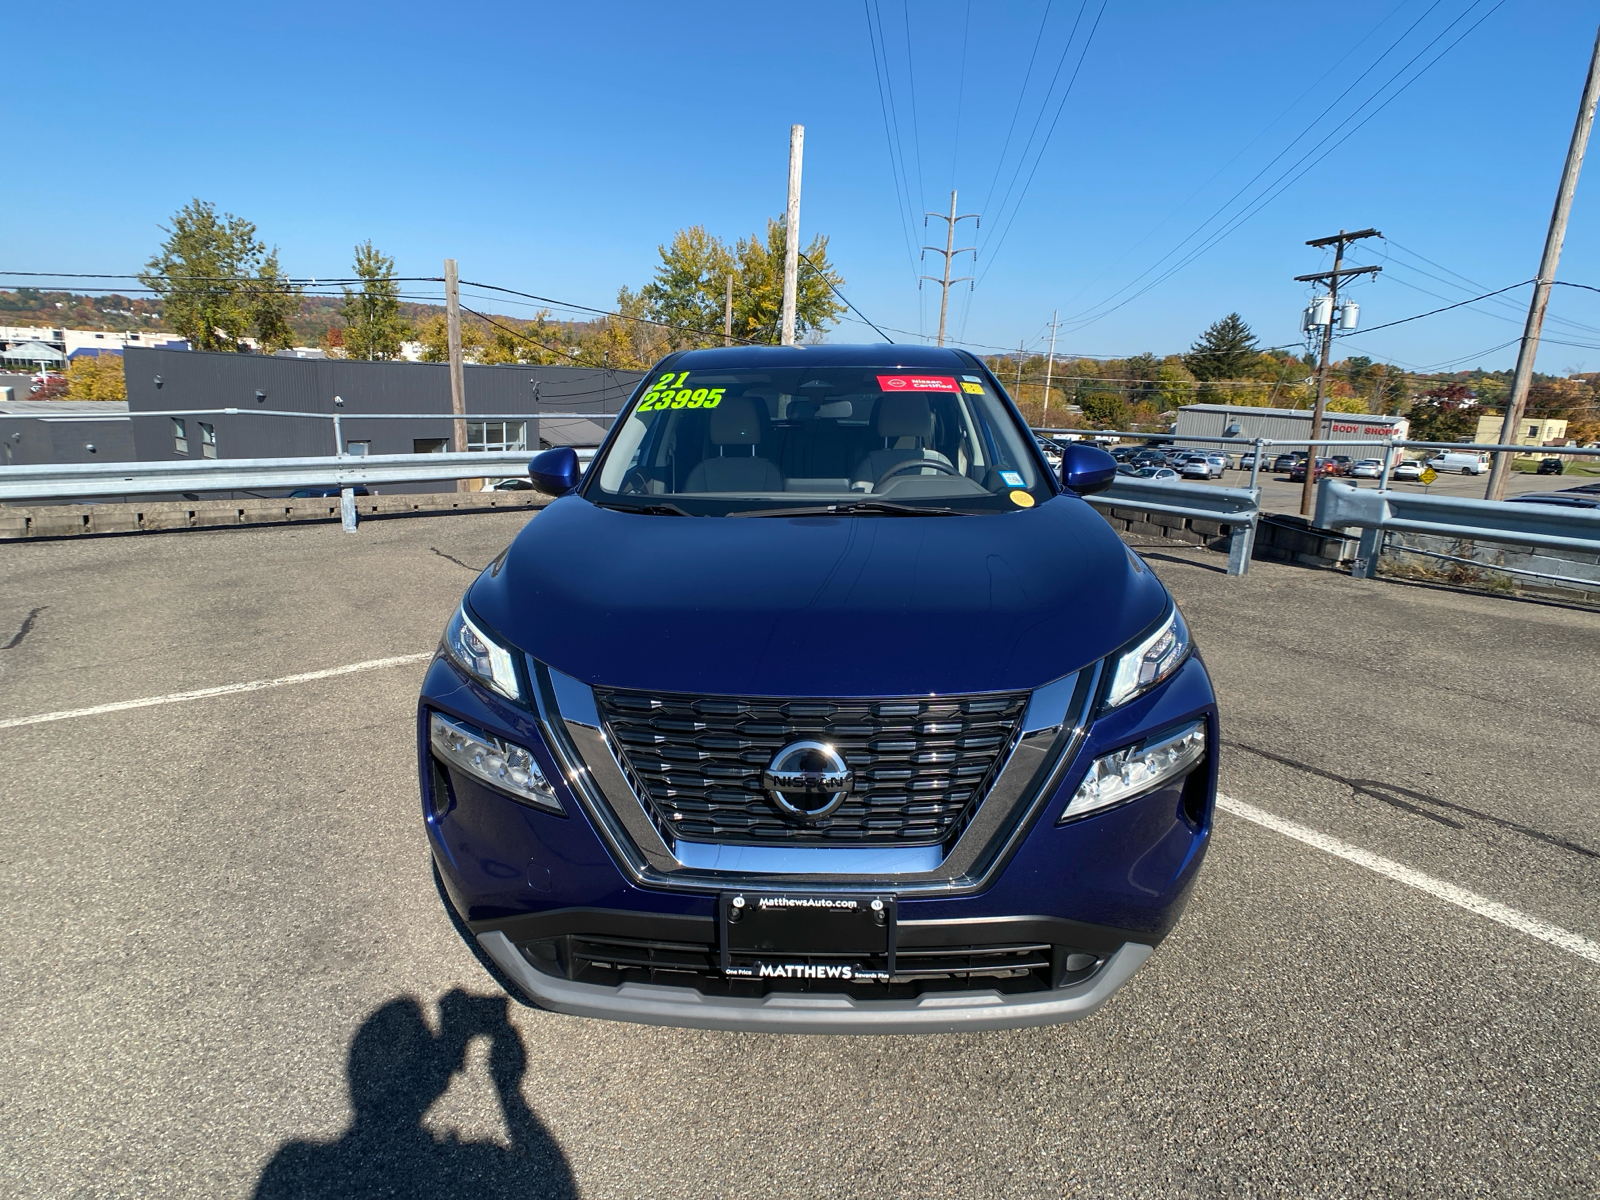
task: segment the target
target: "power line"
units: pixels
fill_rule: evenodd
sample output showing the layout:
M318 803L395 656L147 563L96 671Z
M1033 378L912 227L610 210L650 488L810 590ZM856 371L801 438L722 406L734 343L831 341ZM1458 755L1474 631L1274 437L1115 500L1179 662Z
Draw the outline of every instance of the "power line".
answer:
M1103 0L1085 40L1073 72L1063 93L1048 131L1040 145L1029 174L992 251L988 253L986 265L979 281L986 277L1006 239L1025 198L1055 131L1104 13L1108 0Z
M1480 301L1524 286L1535 281L1528 279L1473 298L1446 305L1442 307L1368 328L1359 332L1363 335L1431 316ZM1344 337L1354 336L1353 334L1337 335Z
M886 96L884 75L887 71L887 54L885 46L883 72L879 68L879 47L882 40L881 17L879 30L875 34L872 21L873 5L870 0L862 0L869 33L869 40L880 101L880 111L883 121L891 169L891 175L896 194L897 221L900 225L913 277L917 274L916 262L912 249L912 223L909 218L909 197L902 194L903 161L896 160L896 142L898 138L897 117L894 126L895 133L891 135L892 90Z
M1033 68L1042 40L1042 35L1047 24L1053 0L1047 0L1023 78L1016 103L1000 153L996 161L995 172L985 196L983 208L987 209L1003 166L1017 120L1020 115Z
M1499 0L1475 22L1334 143L1326 145L1333 138L1485 0L1472 0L1468 7L1334 127L1225 223L1224 227L1207 237L1203 243L1132 295L1106 309L1105 304L1152 271L1199 234L1241 196L1327 113L1327 109L1246 184L1181 242L1128 285L1073 318L1079 329L1096 322L1150 291L1204 254L1258 213L1318 164L1303 165L1320 151L1331 153L1378 115L1461 42L1504 5L1505 0ZM1381 61L1418 25L1415 21L1377 61ZM1423 14L1432 13L1439 0Z
M855 312L863 322L875 330L892 345L894 341L867 317L850 301L839 290L828 276L813 263L805 253L797 250L798 256L828 287L850 310Z

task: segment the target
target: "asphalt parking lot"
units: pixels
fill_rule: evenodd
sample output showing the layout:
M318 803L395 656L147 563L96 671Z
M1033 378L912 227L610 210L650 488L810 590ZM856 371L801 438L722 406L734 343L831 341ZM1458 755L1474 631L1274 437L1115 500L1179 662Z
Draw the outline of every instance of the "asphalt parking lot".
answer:
M917 1038L826 1038L696 1032L581 1020L505 1003L436 898L415 800L413 705L423 663L461 591L526 519L502 513L366 523L354 537L326 524L0 545L0 798L4 803L0 1001L0 1194L22 1196L266 1195L685 1196L1587 1196L1600 1189L1600 697L1600 618L1590 612L1259 563L1232 579L1208 551L1131 538L1182 602L1220 693L1225 811L1193 901L1176 933L1095 1019L1056 1028Z

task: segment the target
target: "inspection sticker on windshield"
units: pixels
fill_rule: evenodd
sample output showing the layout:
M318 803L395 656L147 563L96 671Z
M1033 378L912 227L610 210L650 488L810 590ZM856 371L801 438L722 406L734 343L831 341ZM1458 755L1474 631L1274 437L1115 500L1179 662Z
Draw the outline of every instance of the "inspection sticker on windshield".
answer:
M1018 472L1006 470L1002 470L999 474L1003 482L1010 487L1015 488L1020 488L1024 487L1024 480L1022 475Z
M958 392L957 380L952 376L896 375L878 375L877 380L881 389L886 392Z
M983 388L981 384L974 382L969 382L963 381L960 386L964 393L983 395Z

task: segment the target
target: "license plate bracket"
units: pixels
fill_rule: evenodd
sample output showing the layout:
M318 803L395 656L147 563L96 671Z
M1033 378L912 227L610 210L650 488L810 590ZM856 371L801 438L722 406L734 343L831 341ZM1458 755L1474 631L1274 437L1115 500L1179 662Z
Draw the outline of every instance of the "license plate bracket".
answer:
M820 962L850 967L849 974L829 974L815 977L853 979L892 978L895 966L896 906L894 895L786 892L780 893L722 892L717 901L721 969L725 976L746 977L762 974L762 966L781 968L786 978L813 978L804 968ZM867 961L882 956L884 968L867 968Z

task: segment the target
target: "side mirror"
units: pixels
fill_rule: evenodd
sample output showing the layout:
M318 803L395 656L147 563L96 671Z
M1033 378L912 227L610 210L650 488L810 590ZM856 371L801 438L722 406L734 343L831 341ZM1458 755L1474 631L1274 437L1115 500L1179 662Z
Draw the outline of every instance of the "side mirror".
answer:
M1113 482L1116 476L1117 462L1109 453L1099 448L1072 442L1063 450L1061 465L1061 480L1065 487L1079 495L1091 494L1103 490Z
M576 487L581 475L577 454L571 446L561 446L540 452L529 462L529 477L534 489L551 496L563 495Z

